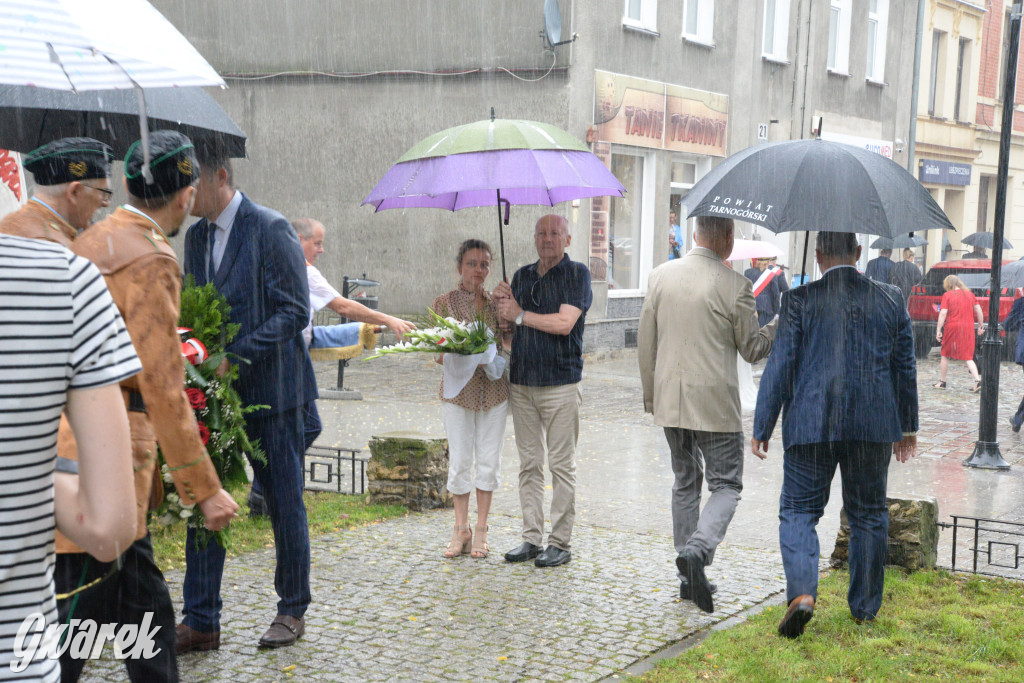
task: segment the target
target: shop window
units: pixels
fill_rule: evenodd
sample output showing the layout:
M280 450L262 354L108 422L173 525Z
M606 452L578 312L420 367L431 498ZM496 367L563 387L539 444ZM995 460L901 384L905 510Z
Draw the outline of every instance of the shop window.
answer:
M683 26L682 37L686 40L710 46L714 45L713 34L714 0L683 0Z
M762 53L763 57L775 61L784 62L788 61L788 36L790 8L790 0L765 0L765 8L763 30L763 42Z
M851 21L851 0L831 0L829 24L827 67L830 72L845 75L849 74L849 45Z
M884 73L886 48L887 25L889 4L888 0L870 0L868 13L867 52L867 61L866 76L867 80L879 83L884 83Z
M954 104L954 120L959 121L970 120L961 117L968 112L969 81L971 70L971 40L961 37L959 41Z
M928 114L940 118L943 110L942 106L944 86L944 81L942 77L945 72L945 33L941 31L933 30L929 85Z
M647 168L647 158L642 154L623 149L613 149L611 160L611 170L626 189L625 197L611 199L608 235L608 271L607 278L609 290L637 291L646 285L646 276L650 269L651 248L648 243L650 230L648 224L653 211L644 211L651 201L653 193L648 188L654 175L653 170Z
M622 22L624 25L649 31L656 32L657 28L657 0L624 0L624 12Z

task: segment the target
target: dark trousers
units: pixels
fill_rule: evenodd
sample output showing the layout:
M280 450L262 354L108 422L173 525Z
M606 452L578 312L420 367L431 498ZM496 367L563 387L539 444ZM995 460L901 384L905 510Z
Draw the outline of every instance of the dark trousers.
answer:
M849 550L850 579L848 603L854 618L874 619L882 602L888 538L888 511L886 505L887 473L892 451L892 443L854 442L831 442L790 447L784 453L784 478L780 500L780 543L787 583L787 602L805 593L817 598L818 572L820 550L816 526L829 499L830 487L837 465L841 473L843 501L851 531Z
M174 644L174 610L164 578L154 561L149 535L134 542L119 559L120 569L100 583L76 595L58 602L60 623L67 623L69 619L92 619L99 625L107 623L126 624L141 625L146 612L152 612L151 629L155 629L154 640L158 652L153 659L124 659L129 679L135 683L179 681ZM109 573L114 563L102 563L84 553L58 554L54 572L55 589L58 594L68 593ZM71 658L69 646L60 658L62 683L72 683L77 681L87 660ZM104 648L113 648L109 640Z
M1024 399L1022 399L1015 414L1011 419L1012 422L1019 427L1020 425L1024 424ZM1024 334L1024 332L1020 333Z
M250 439L258 439L266 455L267 464L251 461L256 481L260 484L274 532L276 555L275 587L279 597L277 613L302 618L310 602L310 550L307 517L303 499L304 480L302 468L304 407L297 407L266 417L246 418L246 430ZM194 529L189 528L186 544L186 572L183 589L184 623L192 629L203 632L219 631L222 602L220 593L225 554L223 548L211 541L205 548L196 549Z
M304 444L303 453L305 453L315 441L322 431L322 424L315 400L307 403L304 408ZM253 480L251 489L252 493L257 496L262 496L262 489L258 480Z

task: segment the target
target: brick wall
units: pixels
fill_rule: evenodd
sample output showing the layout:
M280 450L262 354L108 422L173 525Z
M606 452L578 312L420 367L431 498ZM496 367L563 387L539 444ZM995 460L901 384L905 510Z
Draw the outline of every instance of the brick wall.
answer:
M1004 22L1007 7L1004 0L985 0L986 14L983 20L978 91L979 98L1001 99L1003 86L999 80L1002 55ZM978 101L976 122L979 127L998 129L1001 121L1001 112L995 106ZM1018 50L1017 81L1015 104L1024 104L1024 59L1020 56L1024 50L1024 41ZM1024 114L1015 111L1013 122L1013 131L1024 132Z

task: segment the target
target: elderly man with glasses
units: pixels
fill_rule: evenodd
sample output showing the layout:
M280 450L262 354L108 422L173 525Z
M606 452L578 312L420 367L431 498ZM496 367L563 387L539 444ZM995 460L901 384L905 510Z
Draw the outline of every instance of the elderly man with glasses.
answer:
M515 325L510 366L511 395L510 400L520 461L520 498L524 524L522 545L504 556L508 562L520 562L535 558L536 567L554 567L571 561L570 541L575 515L575 450L579 429L579 410L581 405L582 343L585 315L593 300L588 266L571 260L565 252L571 241L568 222L560 215L545 215L535 224L535 244L540 260L517 270L510 285L502 281L494 291L500 318ZM545 453L552 476L551 530L546 549L542 550L544 523L543 502Z
M87 228L98 210L109 205L112 193L109 180L112 151L107 145L91 138L62 138L49 143L28 154L23 161L24 168L33 174L36 185L32 198L23 207L0 220L0 233L50 241L69 247L79 232Z

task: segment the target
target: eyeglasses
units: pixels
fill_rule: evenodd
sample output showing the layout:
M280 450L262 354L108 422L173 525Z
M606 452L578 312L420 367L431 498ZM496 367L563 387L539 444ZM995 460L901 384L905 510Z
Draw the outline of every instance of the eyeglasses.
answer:
M86 187L97 191L103 194L105 199L108 200L112 197L113 191L111 190L82 183Z

